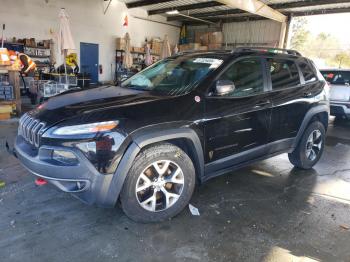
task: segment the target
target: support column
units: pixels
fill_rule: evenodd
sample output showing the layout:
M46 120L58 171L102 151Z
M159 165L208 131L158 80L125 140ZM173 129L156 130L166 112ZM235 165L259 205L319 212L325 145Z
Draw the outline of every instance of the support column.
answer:
M285 47L284 46L286 34L287 28L287 22L282 22L281 25L280 35L278 47L281 48Z

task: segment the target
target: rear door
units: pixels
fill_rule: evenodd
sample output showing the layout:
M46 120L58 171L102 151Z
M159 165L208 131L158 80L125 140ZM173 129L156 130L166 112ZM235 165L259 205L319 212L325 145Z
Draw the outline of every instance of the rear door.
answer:
M280 143L278 147L275 148L276 151L285 149L290 147L293 138L296 137L302 122L307 112L311 107L315 100L314 99L313 86L317 81L316 77L307 61L302 60L298 61L291 59L267 58L267 63L269 74L269 83L271 87L270 97L272 102L272 112L270 142L286 142L284 143Z
M267 93L265 67L263 59L256 57L250 57L238 60L229 66L217 80L228 80L233 82L235 86L235 91L224 96L216 96L214 92L206 98L206 120L205 125L206 147L206 159L209 163L208 172L213 172L218 169L222 169L250 159L258 156L254 153L263 154L263 152L254 150L266 144L269 131L271 111L271 104ZM234 159L236 154L246 152L242 159ZM215 165L215 163L220 163L220 165Z

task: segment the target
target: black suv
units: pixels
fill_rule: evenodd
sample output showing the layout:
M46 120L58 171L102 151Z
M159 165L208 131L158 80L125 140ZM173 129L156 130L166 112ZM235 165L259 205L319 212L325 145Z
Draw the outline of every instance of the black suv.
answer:
M21 117L15 145L16 154L24 166L37 177L45 179L63 191L70 193L87 203L113 208L119 199L125 213L134 220L144 222L160 221L175 216L188 204L196 184L254 162L287 152L293 166L305 169L313 168L322 155L329 115L329 101L327 84L312 62L295 51L289 50L254 48L242 48L231 51L184 53L165 59L149 67L125 81L119 86L108 86L82 91L74 91L52 98L35 109Z

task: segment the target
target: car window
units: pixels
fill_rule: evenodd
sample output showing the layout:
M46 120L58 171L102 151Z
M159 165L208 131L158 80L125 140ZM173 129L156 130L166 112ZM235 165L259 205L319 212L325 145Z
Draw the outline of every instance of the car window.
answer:
M300 77L297 66L296 65L294 61L286 60L268 59L268 63L271 75L272 89L277 90L275 89L280 89L297 86L300 85Z
M350 83L350 72L348 71L322 71L322 74L326 80L332 84L344 85Z
M174 96L186 94L195 88L197 84L213 71L220 66L223 60L209 55L207 56L183 56L172 58L168 58L160 61L131 77L122 83L120 87L153 92L159 95Z
M256 94L260 93L264 91L263 76L263 70L261 59L257 58L251 58L247 59L243 59L236 62L227 69L221 76L219 80L231 81L235 86L234 91L224 96L238 97L247 96Z
M299 66L304 77L304 79L306 83L316 81L317 79L316 75L315 74L310 65L305 62L301 62L300 64L299 62Z

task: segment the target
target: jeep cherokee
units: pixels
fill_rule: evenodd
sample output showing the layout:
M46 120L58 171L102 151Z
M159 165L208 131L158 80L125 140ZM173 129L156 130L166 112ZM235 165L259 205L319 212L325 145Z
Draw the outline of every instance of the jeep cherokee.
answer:
M21 117L14 150L23 165L34 175L46 180L65 192L69 192L86 203L113 208L119 200L125 213L135 221L146 222L162 221L178 214L189 202L196 184L254 162L287 152L292 164L298 168L310 169L318 162L324 149L329 113L329 103L327 83L311 61L292 50L253 48L242 48L231 51L219 51L183 53L160 61L128 79L119 86L108 86L82 91L74 91L52 98Z

